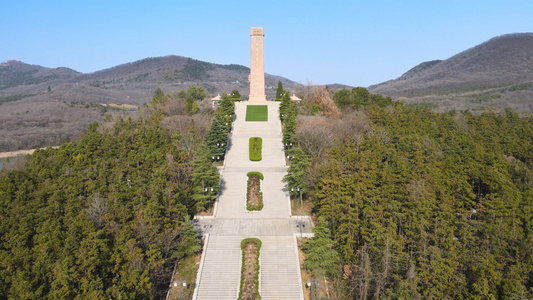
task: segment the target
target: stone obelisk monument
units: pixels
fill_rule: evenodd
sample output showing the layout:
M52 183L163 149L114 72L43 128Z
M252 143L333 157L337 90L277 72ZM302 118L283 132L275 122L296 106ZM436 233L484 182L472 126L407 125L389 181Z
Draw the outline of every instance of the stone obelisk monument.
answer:
M264 60L264 28L260 27L251 27L251 54L250 77L250 92L249 101L254 102L261 102L266 101L265 90Z

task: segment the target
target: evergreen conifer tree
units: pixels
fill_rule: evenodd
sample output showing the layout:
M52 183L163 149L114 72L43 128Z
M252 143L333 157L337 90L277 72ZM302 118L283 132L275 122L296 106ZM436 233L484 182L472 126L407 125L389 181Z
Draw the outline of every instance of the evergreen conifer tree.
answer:
M231 93L231 98L235 101L239 101L241 100L241 96L238 90L236 89L234 89Z
M303 247L306 254L306 259L304 263L305 268L312 272L314 276L324 275L330 277L335 276L338 272L338 266L340 259L338 252L334 248L334 242L330 237L330 230L326 227L324 223L319 221L316 227L313 228L314 237L310 240L305 241Z
M276 101L281 101L282 97L283 99L284 93L283 87L281 81L278 81L278 85L276 93Z
M192 173L193 193L192 198L196 203L196 211L198 212L208 208L216 197L218 191L219 173L213 162L211 154L208 148L204 145L200 145L197 152L196 158L193 162L193 166L194 168Z
M301 148L297 147L292 149L291 149L286 152L290 157L290 164L287 175L284 176L283 181L287 183L289 190L292 195L297 195L300 197L300 201L302 201L302 194L308 193L308 189L304 182L304 176L306 171L311 165L311 161L305 154Z

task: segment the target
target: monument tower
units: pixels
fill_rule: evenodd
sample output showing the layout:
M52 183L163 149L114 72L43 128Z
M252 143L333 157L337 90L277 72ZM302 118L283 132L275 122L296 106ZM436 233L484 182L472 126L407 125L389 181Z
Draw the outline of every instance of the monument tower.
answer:
M266 101L265 90L264 60L264 28L260 27L251 27L251 54L250 77L250 92L249 101L255 102L259 102Z

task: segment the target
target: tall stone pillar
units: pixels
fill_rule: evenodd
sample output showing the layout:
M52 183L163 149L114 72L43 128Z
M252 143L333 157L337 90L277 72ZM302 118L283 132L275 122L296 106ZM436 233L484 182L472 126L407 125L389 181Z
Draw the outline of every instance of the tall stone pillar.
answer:
M251 54L250 77L250 92L249 101L256 102L261 102L266 101L265 90L264 60L264 28L260 27L251 27Z

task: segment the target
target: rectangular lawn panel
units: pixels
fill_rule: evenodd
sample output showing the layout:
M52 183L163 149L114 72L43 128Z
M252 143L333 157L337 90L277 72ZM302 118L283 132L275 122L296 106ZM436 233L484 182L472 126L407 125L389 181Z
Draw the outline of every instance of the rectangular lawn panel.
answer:
M268 121L268 106L266 105L247 105L246 116L246 121Z

